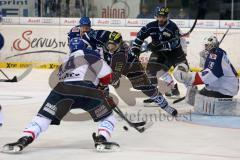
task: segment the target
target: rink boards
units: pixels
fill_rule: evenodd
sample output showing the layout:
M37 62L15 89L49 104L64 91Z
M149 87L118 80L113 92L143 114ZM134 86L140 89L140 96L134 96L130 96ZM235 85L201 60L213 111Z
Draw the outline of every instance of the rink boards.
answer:
M16 18L6 18L0 28L1 35L4 39L3 46L0 50L0 68L23 68L33 63L37 64L36 68L49 69L55 68L69 52L67 38L67 34L72 27L78 23L78 19L64 18L27 18L19 17L21 18L14 17ZM187 57L190 63L190 66L195 69L199 69L199 53L203 48L203 38L213 34L220 39L230 25L232 27L220 46L225 50L226 50L231 61L236 68L240 71L240 67L239 58L240 60L239 48L237 44L240 40L240 21L208 21L199 20L197 26L189 37L184 37L182 42L184 50L187 52ZM113 31L113 30L121 32L125 41L131 44L141 27L153 19L140 20L136 19L92 19L94 29L100 29ZM183 33L188 31L194 20L174 20L180 27ZM149 52L145 52L140 56L140 60L145 63L147 62L150 54ZM148 38L143 45L143 49L145 49L150 40Z

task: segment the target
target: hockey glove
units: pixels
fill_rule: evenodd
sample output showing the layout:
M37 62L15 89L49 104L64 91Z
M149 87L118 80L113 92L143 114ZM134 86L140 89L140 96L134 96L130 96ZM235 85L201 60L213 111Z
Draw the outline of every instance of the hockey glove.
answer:
M171 50L171 46L170 43L157 44L149 43L147 47L149 51L150 50L153 52L164 51L162 50L170 51Z
M131 54L137 56L139 56L141 51L140 47L134 46L133 46L130 51L131 51Z
M178 65L177 65L174 70L173 73L174 78L179 82L185 84L186 88L188 86L191 86L192 85L194 81L195 73L191 72L189 72L189 69L187 65L183 63L182 63Z

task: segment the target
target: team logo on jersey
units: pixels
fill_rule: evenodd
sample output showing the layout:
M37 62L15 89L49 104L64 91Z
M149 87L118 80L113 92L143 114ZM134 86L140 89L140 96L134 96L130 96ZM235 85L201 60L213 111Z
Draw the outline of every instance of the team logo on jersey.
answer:
M0 50L3 48L4 44L4 38L2 34L0 32Z
M213 69L215 63L213 62L209 62L208 68L211 69Z
M162 34L159 34L159 39L161 42L162 38Z
M163 32L163 35L167 37L171 37L171 34L167 32Z
M209 57L211 59L217 60L215 59L217 59L217 55L216 54L212 54L212 52Z

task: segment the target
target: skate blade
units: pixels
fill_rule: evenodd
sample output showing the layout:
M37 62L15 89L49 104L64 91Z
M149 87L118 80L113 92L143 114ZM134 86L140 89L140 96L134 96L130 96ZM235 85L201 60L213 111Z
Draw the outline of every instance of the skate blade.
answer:
M115 152L120 151L120 146L118 145L113 144L115 145L108 145L100 144L96 147L96 151L99 152Z
M5 145L4 147L3 145L1 152L4 153L13 154L20 153L21 152L21 148L18 146L13 146Z

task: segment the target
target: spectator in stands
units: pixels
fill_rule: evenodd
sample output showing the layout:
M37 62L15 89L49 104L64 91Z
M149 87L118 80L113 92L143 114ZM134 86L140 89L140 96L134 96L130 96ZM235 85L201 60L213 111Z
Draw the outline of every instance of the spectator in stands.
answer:
M182 7L180 10L179 8L179 13L177 15L177 19L189 19L188 13L186 11L186 9L185 11Z
M150 11L149 6L145 3L146 4L142 4L140 10L140 14L136 17L139 18L154 18L153 13Z
M44 7L45 16L50 17L56 17L57 16L57 12L58 6L57 8L58 4L57 6L57 0L45 0Z

